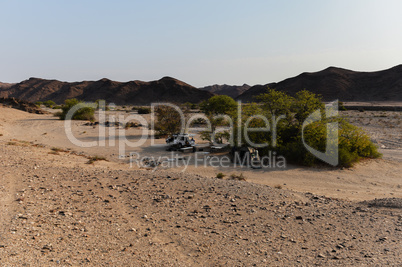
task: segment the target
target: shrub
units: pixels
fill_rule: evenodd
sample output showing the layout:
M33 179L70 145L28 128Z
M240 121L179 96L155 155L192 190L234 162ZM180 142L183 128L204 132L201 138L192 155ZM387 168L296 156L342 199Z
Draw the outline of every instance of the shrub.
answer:
M345 120L337 117L334 121L337 121L339 129L338 136L338 156L339 166L345 167L349 167L360 160L362 158L377 158L381 156L367 134L360 128L351 124ZM292 142L277 146L281 153L289 160L293 162L309 166L311 166L321 162L318 158L313 155L307 150L302 142L301 136L297 136ZM325 120L309 124L304 130L304 139L307 144L318 151L326 151L326 143L331 141L327 141L327 125L328 121Z
M141 107L139 108L138 109L138 114L150 114L151 112L151 108L145 107Z
M49 108L51 108L57 104L55 102L51 100L46 100L48 101L44 101L43 104L44 105Z
M67 99L69 100L65 100L65 104L62 107L62 111L55 114L57 116L62 120L66 119L67 114L70 110L71 109L77 105L80 105L80 108L73 114L72 119L75 120L87 120L94 121L95 119L94 115L95 111L95 108L96 104L89 104L83 103L83 102L76 99Z
M343 111L347 111L347 108L345 107L343 102L339 101L338 103L339 107L339 110Z
M52 147L51 150L55 152L69 152L67 150L60 148L56 147Z
M215 176L219 179L223 179L226 175L223 174L223 173L219 173Z
M188 102L187 102L183 104L182 103L182 107L187 110L190 110L191 108L192 103Z
M242 173L239 174L241 175L235 174L231 174L230 179L233 180L246 181L246 180Z
M86 164L92 164L96 161L102 161L100 160L107 161L105 157L98 156L94 156L92 157L88 157L89 161L88 159L88 163L87 161Z
M197 125L198 124L203 125L207 124L207 120L206 122L205 118L200 118L202 117L198 118L192 121L191 126Z

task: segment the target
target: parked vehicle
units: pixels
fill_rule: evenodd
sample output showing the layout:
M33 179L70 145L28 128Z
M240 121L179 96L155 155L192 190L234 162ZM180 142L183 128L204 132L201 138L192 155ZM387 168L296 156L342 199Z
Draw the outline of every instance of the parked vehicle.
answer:
M166 139L166 142L169 146L180 149L181 148L188 147L192 147L195 145L195 141L193 137L191 135L187 134L175 134Z

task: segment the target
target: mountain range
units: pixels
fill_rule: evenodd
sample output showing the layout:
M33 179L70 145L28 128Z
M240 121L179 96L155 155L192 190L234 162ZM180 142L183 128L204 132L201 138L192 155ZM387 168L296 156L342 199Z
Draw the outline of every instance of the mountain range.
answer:
M4 83L0 82L0 90L3 89L7 89L11 87L11 86L15 84L9 83Z
M203 91L176 79L169 77L165 77L159 80L148 82L139 81L119 82L103 79L97 81L67 82L63 82L56 80L48 80L36 78L32 78L5 88L0 88L0 97L12 97L25 100L32 102L49 100L53 100L57 103L62 103L67 99L75 98L86 101L95 101L98 99L104 99L112 103L120 105L129 104L145 105L155 102L186 103L184 102L197 103L207 99L214 95L207 91Z
M402 101L402 65L399 65L386 70L373 72L360 72L334 67L330 67L321 71L309 73L305 72L295 77L286 79L278 83L269 83L265 85L255 85L235 99L245 102L255 101L255 96L265 92L267 87L281 91L284 91L292 95L303 89L322 95L324 101L330 101L334 100L347 101Z
M325 101L337 100L344 101L402 101L402 64L386 70L371 72L360 72L334 67L330 67L318 72L305 72L295 77L289 78L277 83L268 83L264 85L256 85L251 87L246 84L240 86L222 85L215 85L203 87L198 89L182 81L169 77L165 77L156 81L146 82L142 81L116 82L105 78L97 81L66 82L36 78L32 78L15 84L0 83L0 97L12 97L32 102L50 100L61 103L70 98L75 98L86 101L94 101L98 99L104 99L119 105L131 104L146 105L155 102L186 103L184 102L198 103L217 94L228 95L243 102L255 101L255 96L265 92L268 87L294 95L299 91L305 89L321 95Z
M215 94L220 95L227 95L233 98L237 97L249 89L250 89L251 86L244 84L240 86L234 85L226 85L228 84L220 85L216 84L214 85L203 87L197 89L208 91Z

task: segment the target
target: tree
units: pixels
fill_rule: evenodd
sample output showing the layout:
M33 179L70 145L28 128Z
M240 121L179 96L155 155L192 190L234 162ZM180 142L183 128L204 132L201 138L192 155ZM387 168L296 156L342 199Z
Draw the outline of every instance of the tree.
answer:
M304 141L311 147L319 151L325 151L327 142L337 142L339 166L344 166L348 167L361 158L376 158L381 156L367 134L361 129L351 124L346 120L336 116L328 118L324 117L324 110L325 106L320 96L306 90L299 91L294 97L289 96L283 92L268 88L268 92L256 97L261 101L262 113L269 118L275 116L285 115L285 119L276 124L276 132L277 146L268 145L263 149L259 149L260 155L264 156L268 153L273 150L286 157L289 161L306 165L314 165L321 161L308 151L302 139L302 131L304 136ZM255 143L260 143L265 141L269 144L269 137L272 133L258 132L250 135L250 140ZM338 139L331 140L327 140L327 124L336 122L338 126ZM303 128L303 124L307 118L317 110L321 112L322 117L321 120L313 122ZM255 120L253 124L261 125L261 121Z
M296 93L292 108L295 113L295 118L298 122L301 125L310 114L317 110L321 110L323 111L325 107L320 96L306 90L303 90Z
M285 115L287 116L291 113L291 108L294 102L294 98L290 96L283 92L277 91L268 87L267 88L267 92L260 95L256 97L259 102L263 104L263 108L266 114L266 115L270 115L270 117L275 116L277 117L281 115Z
M170 135L178 133L182 130L182 119L178 111L173 108L173 107L161 105L162 106L157 106L155 109L156 117L155 128L157 135Z
M214 96L209 99L204 101L200 104L200 108L207 116L214 115L223 114L227 115L231 114L236 110L237 106L237 105L236 101L232 98L228 96L224 95L216 95L218 96Z
M227 126L230 124L226 118L228 115L231 119L235 116L237 105L236 101L232 98L228 96L224 95L219 95L211 97L209 100L203 101L200 105L200 109L204 112L208 119L211 124L211 131L205 131L201 133L201 137L205 140L212 142L222 143L224 139L228 140L230 135L228 130L217 131L217 126Z

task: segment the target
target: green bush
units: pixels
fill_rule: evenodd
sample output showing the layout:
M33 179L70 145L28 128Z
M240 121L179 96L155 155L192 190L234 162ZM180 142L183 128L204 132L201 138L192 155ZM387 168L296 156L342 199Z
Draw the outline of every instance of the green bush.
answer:
M78 105L82 106L73 114L72 119L75 120L85 120L94 121L95 119L94 114L95 112L96 104L89 104L83 103L83 102L76 99L67 99L69 100L65 100L65 104L62 107L62 111L57 113L56 116L63 120L66 119L67 114L74 106Z
M329 119L324 119L309 124L303 129L302 125L308 116L317 110L321 110L321 115L324 115L324 105L319 96L305 90L299 92L293 97L286 95L285 93L276 91L268 88L268 92L257 97L261 102L262 111L258 111L258 107L250 108L249 113L243 114L242 120L245 121L248 116L255 114L261 114L269 119L274 116L285 115L285 119L281 120L277 125L277 133L275 146L271 143L272 132L254 132L249 135L251 141L258 144L267 143L268 146L259 150L260 156L268 155L269 151L274 151L283 156L290 162L296 163L309 166L322 163L319 159L309 152L303 144L302 131L306 144L319 151L329 153L335 153L335 151L326 151L327 142L336 142L336 139L332 140L327 140L327 124L336 122L338 125L338 144L332 144L338 147L338 166L349 167L363 158L377 158L381 156L367 134L360 128L351 124L345 119L338 117L332 117ZM255 119L253 127L264 127L264 124ZM244 127L244 125L236 125L236 127Z
M55 102L51 100L46 100L48 101L44 101L43 104L44 105L49 108L51 108L57 104Z
M224 174L220 172L220 174L219 172L216 176L216 178L221 179L222 179L226 176Z

